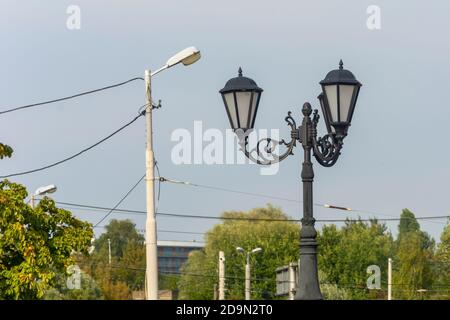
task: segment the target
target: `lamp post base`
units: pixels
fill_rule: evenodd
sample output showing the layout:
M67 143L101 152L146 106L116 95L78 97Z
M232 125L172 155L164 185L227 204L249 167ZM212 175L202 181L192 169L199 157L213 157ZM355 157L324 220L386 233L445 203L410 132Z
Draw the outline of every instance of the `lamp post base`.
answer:
M323 300L323 297L321 293L320 288L318 277L317 260L317 243L315 239L307 238L302 238L300 246L300 256L299 277L298 286L294 300ZM302 233L306 231L304 226ZM307 226L312 228L315 231L313 226Z

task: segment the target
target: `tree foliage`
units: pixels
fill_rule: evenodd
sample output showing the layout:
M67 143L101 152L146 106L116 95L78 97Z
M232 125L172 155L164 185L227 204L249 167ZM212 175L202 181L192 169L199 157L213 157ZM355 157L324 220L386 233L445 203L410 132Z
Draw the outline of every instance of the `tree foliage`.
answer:
M434 283L439 286L448 286L450 283L450 224L447 224L444 229L441 235L439 244L436 251L434 262L433 274L435 274Z
M82 268L94 278L104 294L105 299L111 300L122 299L129 299L133 290L144 290L145 268L145 254L144 237L138 233L134 223L129 220L120 220L112 219L106 227L106 232L101 235L94 243L95 249L88 259L82 259L81 264ZM108 238L111 243L111 264L109 264L109 251Z
M425 289L430 289L433 282L432 264L434 251L434 242L428 234L422 231L413 213L409 209L404 209L401 215L401 219L399 225L399 232L396 245L397 248L394 263L395 268L393 273L394 293L395 298L400 299L409 299L420 298L420 293L416 290Z
M318 240L319 244L319 254L318 261L320 270L324 273L324 277L326 280L323 284L333 284L340 288L347 288L348 296L354 299L374 298L376 292L368 290L366 284L368 276L367 272L367 268L372 265L378 265L382 271L387 269L387 260L392 253L393 247L393 240L385 225L373 220L368 224L359 220L348 220L340 230L334 225L325 225L319 234Z
M55 207L55 202L48 198L43 198L34 209L25 203L28 194L24 186L5 180L0 182L0 299L33 299L42 298L46 289L56 282L56 274L65 272L67 267L75 262L72 256L73 252L87 253L93 233L91 224L78 220L69 211Z
M275 272L276 268L298 260L299 248L299 224L287 221L269 221L225 220L223 222L214 226L206 235L206 243L204 251L196 251L191 254L183 270L183 274L180 281L180 299L212 299L214 294L214 285L218 280L217 268L219 251L224 251L226 262L226 277L227 299L244 299L245 255L236 251L236 247L241 247L248 251L261 246L262 252L251 256L252 278L252 297L257 300L270 296L274 296L276 287ZM221 216L231 218L269 219L282 220L289 219L280 209L270 206L254 209L248 212L226 212Z
M80 277L80 288L70 288L67 284L68 277L67 274L58 274L56 283L53 287L46 291L44 298L46 300L99 300L103 299L103 294L100 288L96 282L91 276L84 272L81 272Z
M0 159L2 159L6 157L11 157L13 152L13 149L9 146L2 143L0 143Z

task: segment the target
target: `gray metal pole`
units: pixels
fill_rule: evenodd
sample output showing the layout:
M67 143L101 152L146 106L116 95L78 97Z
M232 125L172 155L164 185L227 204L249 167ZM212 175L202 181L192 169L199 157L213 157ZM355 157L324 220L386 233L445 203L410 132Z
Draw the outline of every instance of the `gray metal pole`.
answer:
M146 205L147 209L146 228L146 271L147 285L146 300L158 300L158 272L157 249L156 219L154 201L154 162L153 143L152 120L152 109L151 86L151 70L145 70L146 104Z
M302 146L304 150L304 160L301 175L303 186L303 214L300 241L300 255L299 278L298 289L295 296L295 300L322 300L323 298L320 289L318 277L317 258L317 233L314 226L315 222L313 215L313 184L314 174L311 159L312 137L312 132L313 125L310 117L312 110L310 104L304 104L302 111L304 116L301 129Z
M223 251L219 251L219 296L219 300L225 300L225 256Z
M245 269L245 300L251 300L251 279L250 260L250 252L247 252L246 264Z

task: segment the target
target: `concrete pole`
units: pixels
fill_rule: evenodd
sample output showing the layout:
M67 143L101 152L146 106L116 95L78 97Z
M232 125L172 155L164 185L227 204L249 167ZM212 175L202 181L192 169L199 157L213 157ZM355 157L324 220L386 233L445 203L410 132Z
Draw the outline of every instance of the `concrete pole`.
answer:
M35 196L33 195L31 195L30 204L31 204L31 208L33 208L34 210L35 204Z
M388 300L392 300L392 264L393 260L390 258L388 258Z
M225 256L223 251L219 251L219 300L225 300Z
M108 255L109 265L111 265L111 241L108 237Z
M289 273L289 300L294 300L295 296L296 285L295 280L295 274L296 272L295 263L291 263L290 262L288 271Z
M245 269L245 300L251 300L251 279L250 260L250 252L248 252L247 255L247 257Z
M151 70L145 70L146 104L146 205L147 209L146 226L146 273L147 285L146 300L158 300L158 272L157 249L156 219L154 201L154 160L153 143L152 120L152 109L151 86Z

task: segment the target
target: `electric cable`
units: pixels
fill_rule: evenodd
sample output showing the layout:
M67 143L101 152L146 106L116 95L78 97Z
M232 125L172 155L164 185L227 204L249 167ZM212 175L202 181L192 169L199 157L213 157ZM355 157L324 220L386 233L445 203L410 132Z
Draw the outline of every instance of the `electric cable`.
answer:
M0 176L0 180L1 179L29 174L45 170L54 167L70 160L74 158L79 156L84 153L99 145L112 137L129 126L145 114L142 112L130 121L104 138L92 145L82 150L71 156L64 159L51 164L39 168L21 172Z
M53 103L67 100L86 95L106 90L124 85L137 80L145 80L141 77L136 77L123 82L107 86L101 88L83 92L69 96L41 102L25 105L12 108L2 111L0 111L0 115L16 111L25 109L44 105Z
M139 184L145 177L145 175L143 175L132 187L120 200L114 207L110 209L110 211L97 222L94 226L95 227L96 227L102 222L118 207L132 192Z

